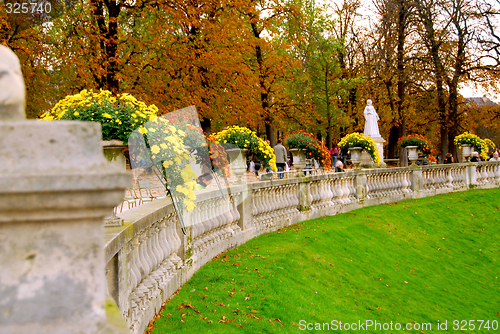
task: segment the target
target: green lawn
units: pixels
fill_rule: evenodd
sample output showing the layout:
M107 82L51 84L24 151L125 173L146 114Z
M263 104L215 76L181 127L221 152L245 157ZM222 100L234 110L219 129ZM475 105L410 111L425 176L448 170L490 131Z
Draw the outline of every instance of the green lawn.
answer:
M188 332L193 333L302 333L318 326L325 329L340 328L338 321L364 326L356 332L393 333L400 332L396 324L414 323L415 328L422 323L429 323L433 326L410 332L438 333L437 324L447 322L449 332L466 323L453 321L476 320L467 324L468 332L500 333L500 211L500 189L488 190L475 190L364 208L339 215L306 221L279 231L254 238L244 245L220 255L202 268L166 305L154 325L152 333ZM375 329L375 321L388 327L392 320L394 330L384 331L381 324Z

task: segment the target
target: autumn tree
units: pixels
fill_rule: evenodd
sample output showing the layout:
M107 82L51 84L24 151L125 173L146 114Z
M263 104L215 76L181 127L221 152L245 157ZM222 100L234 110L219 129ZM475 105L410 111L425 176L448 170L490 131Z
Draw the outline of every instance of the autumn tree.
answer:
M338 134L340 127L346 125L345 120L346 116L343 109L347 103L351 92L358 80L347 75L342 65L346 63L344 58L345 54L343 43L332 34L334 27L338 22L335 16L330 13L331 9L328 5L320 6L316 5L315 1L300 1L300 16L290 17L282 32L283 37L294 45L290 52L294 58L300 59L302 66L295 72L295 82L289 85L289 93L295 102L294 109L305 111L312 117L309 124L303 121L299 122L300 126L307 126L309 130L326 137L327 144L331 149L334 130Z
M380 21L373 32L374 47L375 53L371 63L374 64L373 71L376 76L380 81L386 91L388 103L390 107L392 117L388 141L388 156L393 158L398 138L406 135L407 112L409 105L406 101L410 82L410 71L415 70L408 66L412 56L410 43L408 42L412 27L413 6L409 0L379 0L374 3L380 19ZM403 166L407 166L407 161L405 152L403 148L399 151L400 163Z
M464 130L463 117L463 109L459 109L459 86L465 79L478 74L477 70L482 67L478 62L482 56L478 46L475 33L479 27L478 15L476 1L470 0L451 0L445 1L426 0L414 2L418 15L422 42L426 49L427 53L422 59L423 63L429 62L432 66L432 76L436 91L437 113L439 117L440 129L440 150L443 157L447 152L452 152L457 155L453 142L454 137Z

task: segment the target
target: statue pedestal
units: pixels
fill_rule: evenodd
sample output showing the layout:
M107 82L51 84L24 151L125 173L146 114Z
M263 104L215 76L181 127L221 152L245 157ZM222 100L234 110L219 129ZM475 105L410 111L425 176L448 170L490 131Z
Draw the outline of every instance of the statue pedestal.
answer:
M367 135L372 138L375 143L379 153L381 160L380 164L377 166L375 166L374 162L370 155L365 151L362 152L361 163L361 167L367 168L382 167L386 167L386 165L383 159L384 159L384 152L383 145L386 141L380 136L375 136Z

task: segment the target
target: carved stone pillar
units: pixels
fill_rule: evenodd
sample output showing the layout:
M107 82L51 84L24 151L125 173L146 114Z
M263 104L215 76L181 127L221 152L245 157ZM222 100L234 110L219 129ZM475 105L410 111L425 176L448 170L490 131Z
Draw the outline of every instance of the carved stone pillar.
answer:
M418 166L414 166L412 167L408 167L412 170L411 175L411 190L415 193L419 192L422 188L423 186L423 179L422 170L423 169Z
M356 196L358 200L358 201L363 202L367 195L367 175L362 171L358 171L360 172L357 172L355 181L356 185Z
M241 193L238 198L237 209L240 215L239 219L238 224L241 230L246 230L252 226L253 214L253 197L252 195L253 191L251 187L247 184L239 186L242 188Z
M309 178L308 177L304 177L299 184L299 211L309 211L311 208L311 196L310 185L311 183Z
M105 308L105 293L104 232L103 219L122 198L124 190L131 182L131 177L127 172L113 169L105 159L101 147L100 124L71 121L62 122L26 120L24 116L24 92L12 92L15 99L4 95L5 87L19 81L20 69L15 55L5 47L0 46L0 244L0 329L0 333L87 333L118 332L107 323Z

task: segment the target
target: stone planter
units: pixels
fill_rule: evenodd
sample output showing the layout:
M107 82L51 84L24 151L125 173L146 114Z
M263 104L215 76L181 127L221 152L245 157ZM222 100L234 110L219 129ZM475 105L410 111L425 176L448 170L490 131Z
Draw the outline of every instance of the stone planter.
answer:
M125 147L123 141L117 140L111 140L107 141L102 141L101 144L105 158L110 162L112 166L116 166L117 170L126 171L126 158L122 152ZM112 215L111 215L104 218L105 226L112 227L122 226L123 222L123 219L117 216L113 210Z
M352 162L355 169L359 169L359 165L360 165L362 159L361 158L363 148L361 147L352 147L348 149L351 156L351 162Z
M293 148L289 150L292 152L293 158L293 164L299 173L296 175L301 176L300 172L304 169L306 165L306 159L305 152L301 149Z
M124 171L126 168L126 159L122 151L126 147L123 141L117 140L111 140L107 141L102 141L101 144L103 148L103 152L107 160Z
M462 155L465 160L466 161L468 162L470 158L472 150L472 148L470 144L461 144L462 150Z
M416 162L418 159L418 154L417 149L418 151L418 146L408 146L406 147L408 154L408 158L410 161L412 166L416 166Z
M226 151L229 156L230 162L231 170L235 175L237 179L236 184L243 184L242 177L246 171L247 168L246 163L246 154L248 150L246 149L233 148Z

